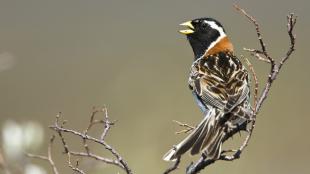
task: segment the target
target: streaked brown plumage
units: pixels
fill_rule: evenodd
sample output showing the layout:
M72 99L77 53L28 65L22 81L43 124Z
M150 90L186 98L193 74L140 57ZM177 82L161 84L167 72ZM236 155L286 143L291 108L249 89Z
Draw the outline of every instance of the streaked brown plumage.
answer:
M209 18L200 18L184 23L189 28L186 30L181 30L181 32L186 34L189 41L194 51L195 59L191 67L189 81L189 86L199 106L205 115L203 120L197 126L186 138L172 149L164 156L164 160L173 160L190 150L192 155L202 152L210 159L219 159L222 143L231 135L233 128L246 124L248 119L248 114L250 110L249 97L249 85L248 72L233 52L233 47L226 34L221 24L216 20Z

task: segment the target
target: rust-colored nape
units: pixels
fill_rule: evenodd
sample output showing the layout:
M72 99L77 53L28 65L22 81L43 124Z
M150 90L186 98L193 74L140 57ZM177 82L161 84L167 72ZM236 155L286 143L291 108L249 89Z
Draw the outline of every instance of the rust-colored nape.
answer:
M207 56L216 54L220 52L233 52L233 46L231 42L230 41L227 36L223 38L211 48L203 55L206 57L207 57Z

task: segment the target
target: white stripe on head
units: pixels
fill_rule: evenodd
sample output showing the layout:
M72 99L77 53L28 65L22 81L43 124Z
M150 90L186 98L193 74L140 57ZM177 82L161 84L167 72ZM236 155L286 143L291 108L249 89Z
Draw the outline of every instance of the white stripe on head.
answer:
M218 26L214 21L205 21L207 20L203 21L208 24L209 26L210 24L210 27L216 30L220 33L220 36L216 39L218 40L216 40L210 44L210 45L206 51L207 53L209 50L210 49L216 45L219 41L225 37L226 37L226 35L222 27Z

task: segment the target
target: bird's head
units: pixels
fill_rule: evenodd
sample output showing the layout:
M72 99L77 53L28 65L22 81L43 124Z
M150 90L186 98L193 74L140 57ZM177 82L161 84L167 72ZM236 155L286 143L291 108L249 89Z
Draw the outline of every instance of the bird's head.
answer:
M187 27L185 28L187 29L179 30L179 32L186 35L190 43L195 55L195 58L198 58L204 55L214 47L222 41L227 40L229 44L225 43L225 45L221 45L223 48L218 48L223 50L228 49L232 49L232 44L231 45L227 38L225 31L223 27L219 22L214 19L210 18L200 18L185 22L179 25ZM231 48L224 48L228 46L228 47L231 47Z

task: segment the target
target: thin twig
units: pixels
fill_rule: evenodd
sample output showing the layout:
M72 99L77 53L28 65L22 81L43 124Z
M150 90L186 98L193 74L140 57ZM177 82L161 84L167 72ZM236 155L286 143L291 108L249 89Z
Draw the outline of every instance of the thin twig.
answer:
M246 63L250 70L253 78L254 80L254 93L253 97L254 103L254 108L253 112L255 112L255 109L257 105L258 94L259 86L258 78L253 65L252 64L248 59L249 58L247 58L243 56L240 57L243 57L245 59Z
M30 158L34 158L42 160L47 160L48 162L48 157L40 155L38 155L27 153L26 156Z
M236 4L234 4L234 8L238 11L239 11L245 16L254 24L256 31L257 37L261 46L261 53L269 60L271 64L274 64L274 59L270 57L267 51L265 42L264 42L261 34L259 25L256 19L245 11L245 10L241 8Z
M288 25L287 23L287 29L290 40L290 47L285 56L281 59L278 70L280 70L285 62L286 62L295 49L296 36L293 32L295 25L297 21L297 16L294 16L294 13L292 13L287 16Z
M109 150L114 156L118 156L118 158L122 159L117 151L110 146L105 142L91 136L83 134L83 133L78 132L74 130L63 128L59 127L55 125L56 126L49 126L56 131L61 133L60 134L61 137L63 137L62 133L61 132L70 133L77 136L81 137L82 139L86 139L93 142L97 143L105 147L105 149ZM66 143L63 143L63 144L65 148L65 152L69 151ZM61 139L65 140L64 139L64 138ZM63 142L65 142L64 140Z
M96 113L106 110L107 109L102 109L104 110L94 110L91 115L90 121L88 126L84 132L79 132L72 129L68 129L63 127L64 125L60 123L59 118L60 120L60 114L57 115L56 118L54 125L50 126L49 127L58 133L59 136L63 145L65 152L68 156L69 165L72 169L73 170L81 173L83 172L82 170L78 171L78 167L77 166L73 166L70 160L71 159L71 155L76 156L82 156L97 160L108 164L112 164L119 167L124 170L128 174L132 174L132 172L127 163L115 149L104 141L105 136L107 135L108 131L111 128L109 127L115 123L110 121L109 121L107 112L105 112L105 120L95 120L95 117ZM81 152L76 152L70 151L69 147L63 135L63 133L69 133L76 136L80 137L83 141L83 145L86 152L87 153ZM115 160L106 158L96 155L92 153L91 152L87 143L87 141L96 143L101 145L106 149L112 153L112 155L117 159ZM90 130L93 125L97 124L102 122L105 126L106 125L100 138L98 139L89 135L88 134L89 129Z
M77 161L75 166L72 165L71 158L71 153L69 152L67 153L68 159L68 166L74 171L81 174L85 174L86 173L82 170L78 168L79 162Z
M120 167L124 168L123 167L119 162L119 161L106 158L99 156L95 154L91 153L78 152L70 151L70 154L73 156L88 157L94 159L98 161L104 162L108 164L110 164Z
M86 134L87 134L89 130L90 130L92 126L98 123L100 123L101 120L97 121L94 121L94 118L97 112L98 114L99 110L94 107L93 106L93 110L90 117L90 121L88 126L84 132Z
M27 153L26 155L31 158L35 158L37 159L44 160L48 161L53 170L53 173L55 174L59 174L58 170L52 158L52 147L55 137L53 134L51 137L48 145L47 156L38 155Z
M90 130L92 126L96 124L101 123L102 120L94 120L94 118L97 112L98 114L99 110L94 107L93 106L93 110L90 117L90 121L88 126L84 132L85 135L87 135L89 130ZM87 141L84 137L83 140L83 145L87 154L90 154L90 150L88 144L87 145Z
M253 111L250 115L251 126L248 131L248 134L244 141L238 150L230 150L222 151L219 159L215 160L207 159L203 154L201 157L196 163L192 163L187 167L186 174L195 174L199 172L208 166L212 164L218 160L232 161L239 158L241 154L248 144L254 130L256 121L256 117L268 95L273 82L276 78L279 73L282 66L289 58L295 49L295 43L296 37L293 33L294 28L297 20L296 16L292 13L287 16L287 23L288 33L290 40L290 45L288 50L285 56L281 60L278 64L275 61L269 54L267 51L265 42L264 42L261 34L259 25L255 18L247 13L244 9L240 8L238 5L234 5L235 8L248 18L248 20L254 24L256 31L257 37L259 41L261 49L244 49L249 52L253 56L259 60L265 62L270 63L270 71L268 75L267 81L263 90L260 96L258 93L259 85L256 73L253 66L247 58L246 62L251 72L254 79L254 104ZM233 152L233 155L224 155L228 152ZM262 55L268 59L263 58L261 55ZM234 130L234 132L238 132L238 130Z
M176 134L187 133L195 129L196 128L192 126L185 123L179 122L181 121L173 120L173 122L177 123L179 126L184 127L185 127L185 129L180 131L176 132Z
M269 59L267 59L261 56L262 54L263 56L263 52L259 50L255 49L243 48L244 51L247 51L253 56L259 60L267 63L270 63Z
M104 110L105 117L104 130L100 138L102 141L104 140L107 134L110 129L110 127L112 123L109 121L108 112L107 108L106 107L102 110Z
M108 164L114 165L122 169L128 174L133 174L127 163L114 148L105 142L104 140L108 133L108 132L112 125L114 125L115 121L110 121L108 116L107 109L98 109L94 108L91 114L89 123L86 129L82 132L77 131L72 129L68 129L64 127L64 126L67 121L61 121L61 113L57 113L55 121L53 126L48 126L57 133L60 139L64 149L64 153L68 156L68 166L75 172L82 174L86 174L83 170L79 168L79 160L76 161L75 166L72 162L72 156L79 157L84 157L102 162ZM69 133L76 136L80 137L83 141L82 145L83 145L86 152L79 152L71 151L64 135L65 133ZM86 142L91 142L99 144L112 153L112 155L117 159L111 159L99 156L91 152L91 150ZM51 147L54 140L55 136L51 136L50 143L48 147L48 151L47 156L35 155L31 154L27 154L28 157L37 158L37 159L49 161L49 162L52 167L55 174L59 174L51 156L52 152L51 151L52 147ZM88 135L88 133L92 127L97 124L103 124L104 126L103 132L99 139ZM104 120L95 120L95 115L100 112L104 112Z
M285 62L287 61L295 49L295 43L296 37L294 33L293 35L293 30L295 26L297 19L297 18L292 12L287 19L288 21L288 33L290 40L290 45L288 50L286 54L281 60L279 64L270 65L274 68L268 76L268 81L265 86L261 95L257 103L256 110L259 111L264 101L267 97L270 90L272 84L276 78L280 71L280 70Z

